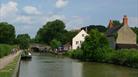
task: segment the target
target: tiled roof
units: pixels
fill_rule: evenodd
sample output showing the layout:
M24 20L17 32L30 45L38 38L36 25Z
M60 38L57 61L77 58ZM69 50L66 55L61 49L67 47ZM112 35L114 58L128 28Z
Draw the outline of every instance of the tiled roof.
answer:
M112 28L108 29L106 33L107 37L112 36L114 36L121 27L122 26L115 26Z

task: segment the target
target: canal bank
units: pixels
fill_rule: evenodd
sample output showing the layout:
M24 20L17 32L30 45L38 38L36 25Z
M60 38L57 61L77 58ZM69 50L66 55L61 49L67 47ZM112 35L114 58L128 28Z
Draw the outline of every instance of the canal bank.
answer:
M19 77L20 59L21 58L21 52L20 51L16 53L13 54L8 56L1 60L1 65L4 65L4 68L0 69L0 77ZM8 62L9 61L9 62ZM7 64L8 63L8 64Z
M125 67L120 66L116 65L100 63L86 62L81 62L77 60L74 60L69 58L57 56L40 55L33 55L31 60L29 61L21 61L20 69L20 73L19 77L138 77L138 69L131 68Z
M15 63L17 63L13 73L12 76L13 77L19 77L20 67L21 58L21 54L20 53L17 57L17 62Z

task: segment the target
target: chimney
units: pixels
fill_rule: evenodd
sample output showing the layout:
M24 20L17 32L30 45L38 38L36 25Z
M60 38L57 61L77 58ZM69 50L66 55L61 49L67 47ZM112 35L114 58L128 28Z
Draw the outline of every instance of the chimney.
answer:
M123 20L123 26L128 26L128 19L127 15L124 15Z
M114 27L113 24L112 20L110 20L109 23L108 28L110 29Z

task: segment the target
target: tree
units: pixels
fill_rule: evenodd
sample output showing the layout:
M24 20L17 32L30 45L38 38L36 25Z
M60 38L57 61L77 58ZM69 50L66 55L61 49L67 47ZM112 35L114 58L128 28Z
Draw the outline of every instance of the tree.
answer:
M43 42L49 44L51 44L49 43L53 40L51 39L56 39L62 42L63 44L63 36L64 38L63 34L66 33L65 26L64 22L60 20L57 20L49 22L42 27L44 28L40 28L38 32L37 33L36 38L39 42Z
M113 25L116 26L123 26L122 22L121 24L120 21L117 20L113 20Z
M62 36L63 36L62 39L62 44L65 44L72 41L72 38L79 32L75 31L67 31L63 33Z
M17 37L16 42L17 40L17 44L19 44L20 49L25 49L29 48L30 38L31 37L27 34L19 34Z
M61 46L61 42L55 39L53 39L50 43L50 47L51 45L52 49L56 49Z
M132 28L135 33L136 33L137 37L137 44L138 42L138 28L137 27L133 27L135 28Z
M10 44L14 43L15 37L15 29L13 25L9 24L6 22L1 22L0 25L0 43L3 43Z
M86 27L84 27L80 28L86 30L87 27L88 33L93 29L97 29L98 31L103 33L107 31L107 28L105 26L101 25L90 25Z
M98 51L107 47L109 47L109 45L108 41L105 36L105 35L96 30L91 30L89 36L87 36L85 40L82 44L81 48L83 52L84 58L89 58L87 59L92 58L96 58L93 56L96 56Z

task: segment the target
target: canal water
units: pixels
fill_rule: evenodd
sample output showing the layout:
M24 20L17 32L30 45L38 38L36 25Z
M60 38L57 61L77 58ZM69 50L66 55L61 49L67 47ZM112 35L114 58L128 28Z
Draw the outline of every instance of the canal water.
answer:
M138 69L129 68L115 65L109 64L94 63L90 62L82 62L75 60L63 57L55 56L44 56L36 55L31 57L33 58L29 61L21 61L19 77L138 77Z

